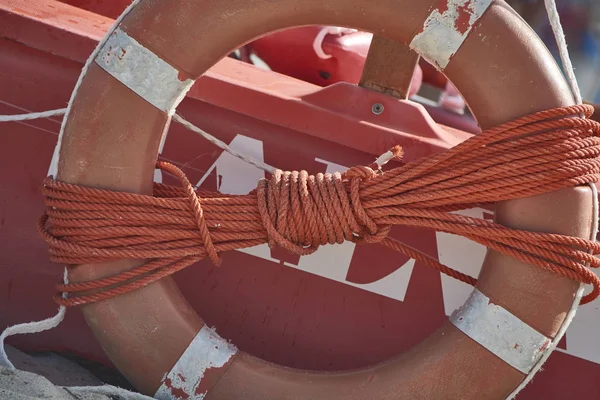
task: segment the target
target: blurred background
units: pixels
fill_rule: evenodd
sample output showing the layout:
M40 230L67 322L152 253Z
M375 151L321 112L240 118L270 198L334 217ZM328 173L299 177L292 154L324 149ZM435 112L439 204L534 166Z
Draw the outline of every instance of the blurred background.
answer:
M584 99L595 103L600 103L600 0L556 0L557 5L575 71ZM557 47L547 17L543 0L508 0L507 2L526 20L544 41L560 65Z

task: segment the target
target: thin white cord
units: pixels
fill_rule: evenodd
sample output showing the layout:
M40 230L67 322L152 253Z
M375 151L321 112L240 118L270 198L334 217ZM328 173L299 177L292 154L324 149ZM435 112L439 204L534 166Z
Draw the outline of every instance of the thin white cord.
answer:
M4 343L5 339L10 336L22 334L34 334L55 328L63 321L66 311L66 307L60 306L56 315L52 317L40 321L36 321L14 325L6 328L0 335L0 365L8 368L14 370L14 366L7 356Z
M174 114L172 119L188 129L196 133L205 139L223 150L253 166L272 174L276 169L275 167L257 160L238 152L222 141L198 127L194 125L178 114ZM31 120L66 114L67 108L61 109L35 113L12 115L0 115L0 122L6 122Z
M100 386L85 386L63 387L64 389L72 394L79 394L83 395L93 393L109 396L112 398L116 398L126 400L155 400L154 398L138 393L132 392L128 390L108 385L104 385Z
M58 312L55 316L39 321L17 324L6 328L0 335L0 366L4 366L14 371L14 366L7 356L4 343L6 338L10 336L22 334L32 334L41 332L55 328L63 321L66 313L66 306L59 306ZM63 283L69 284L67 268L65 267L63 275ZM66 293L62 296L66 298Z
M545 0L545 6L555 39L556 40L562 65L572 92L575 98L576 104L582 104L582 97L569 54L565 36L560 19L555 0Z
M227 145L227 144L206 132L191 123L178 114L174 114L172 119L184 126L186 128L196 133L210 142L232 155L260 169L272 174L275 172L276 168L265 163L257 160L238 152Z
M24 114L12 115L0 115L0 122L22 121L29 120L33 120L43 118L47 118L60 115L65 114L67 109L66 108L62 109L52 110L41 112L37 112Z

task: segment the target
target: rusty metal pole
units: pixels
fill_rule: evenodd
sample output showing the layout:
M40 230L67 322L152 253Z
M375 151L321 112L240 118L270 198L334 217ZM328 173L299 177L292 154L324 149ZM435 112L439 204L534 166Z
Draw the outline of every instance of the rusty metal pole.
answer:
M419 55L406 45L382 36L374 35L368 54L362 76L359 85L363 87L379 91L401 99L407 99L411 85L413 74L419 60Z

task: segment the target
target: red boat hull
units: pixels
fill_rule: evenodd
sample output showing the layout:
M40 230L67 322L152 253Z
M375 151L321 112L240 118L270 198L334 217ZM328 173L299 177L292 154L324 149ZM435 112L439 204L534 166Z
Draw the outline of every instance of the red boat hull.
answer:
M176 274L175 278L187 299L210 326L251 354L292 367L322 370L346 370L372 364L404 351L435 331L449 313L467 297L469 288L415 262L378 246L355 246L349 243L339 246L326 246L314 255L300 258L266 246L224 254L224 265L217 269L205 261ZM282 169L305 169L312 173L331 171L358 164L368 164L396 143L403 146L408 160L432 155L469 137L467 133L435 124L422 105L397 100L344 82L323 88L226 58L200 80L179 107L181 115L235 148ZM49 169L60 125L58 119L2 124L0 156L0 329L15 323L46 318L57 311L51 299L62 268L49 263L45 245L37 234L36 223L44 208L39 189ZM52 1L42 1L19 13L0 3L0 115L65 107L83 62L112 20ZM600 330L600 314L595 303L582 308L561 346L550 358L543 371L519 398L528 399L600 398L600 351L596 338ZM180 166L202 188L229 193L247 193L263 174L173 123L160 156ZM54 350L109 363L78 310L70 310L59 328L35 335L13 337L9 343L28 351ZM469 274L477 274L484 249L465 240L433 232L397 227L391 235ZM370 111L373 103L384 103L385 113L376 116ZM490 211L478 209L467 212L491 218ZM167 176L156 176L166 182L176 183Z

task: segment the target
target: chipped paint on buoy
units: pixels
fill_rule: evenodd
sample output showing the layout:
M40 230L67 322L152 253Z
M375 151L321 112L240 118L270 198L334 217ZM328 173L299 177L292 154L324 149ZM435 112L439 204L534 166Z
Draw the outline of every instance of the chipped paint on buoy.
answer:
M409 46L425 59L441 71L443 71L461 46L474 26L491 4L492 0L442 0L425 21L421 32L415 35Z
M155 394L155 399L164 400L178 399L185 400L203 400L207 394L217 382L222 374L232 362L238 350L235 346L219 336L214 330L204 325L180 358L163 380L161 385Z

